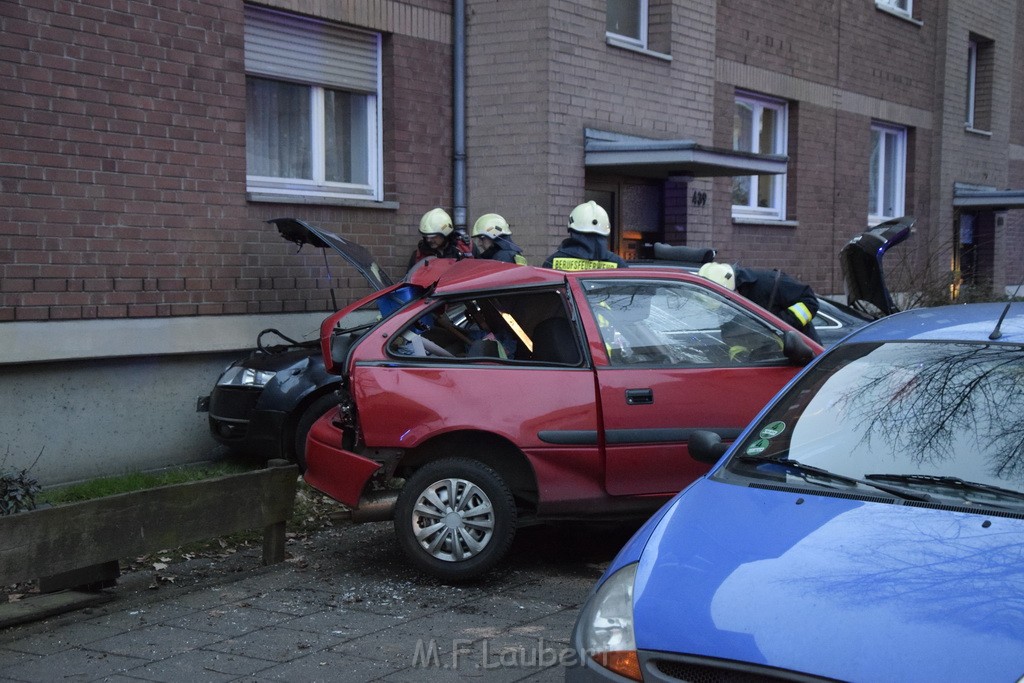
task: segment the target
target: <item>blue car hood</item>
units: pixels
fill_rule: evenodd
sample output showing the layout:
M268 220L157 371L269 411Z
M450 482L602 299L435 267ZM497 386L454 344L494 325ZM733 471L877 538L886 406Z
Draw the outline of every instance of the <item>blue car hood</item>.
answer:
M642 551L634 591L637 648L739 660L851 681L970 680L1015 681L1024 674L1024 522L1020 519L743 487L704 479L695 483L671 503Z

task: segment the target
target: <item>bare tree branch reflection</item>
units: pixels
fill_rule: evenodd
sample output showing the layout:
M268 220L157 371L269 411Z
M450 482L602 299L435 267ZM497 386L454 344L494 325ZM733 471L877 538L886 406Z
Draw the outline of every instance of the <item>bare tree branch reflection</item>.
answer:
M853 420L859 420L864 443L869 447L873 439L882 439L893 452L903 452L916 464L935 465L961 458L984 457L986 469L994 478L1005 481L1024 479L1024 360L1020 349L1003 345L899 344L898 357L885 356L877 363L872 363L873 352L853 365L864 374L841 398L837 405ZM974 449L971 453L960 452L965 448ZM893 344L880 348L888 352ZM965 441L966 435L975 435L973 439Z

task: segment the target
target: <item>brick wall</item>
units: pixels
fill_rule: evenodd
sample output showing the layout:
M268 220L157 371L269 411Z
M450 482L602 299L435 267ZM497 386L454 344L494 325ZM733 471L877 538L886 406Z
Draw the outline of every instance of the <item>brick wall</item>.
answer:
M0 195L0 321L23 321L266 313L329 309L320 254L299 255L263 221L284 215L296 216L352 238L368 247L389 271L399 277L415 244L419 214L436 205L451 207L451 53L449 3L435 1L398 13L388 1L329 7L327 19L362 21L367 27L390 30L384 54L384 160L387 209L255 203L245 200L245 89L242 3L232 1L150 0L59 2L9 0L0 6ZM338 286L364 287L362 279L343 268ZM278 2L291 8L323 9L318 2Z
M567 215L582 199L586 180L583 155L585 127L650 137L685 138L708 144L711 133L713 3L657 3L655 17L670 24L669 60L607 45L605 37L606 4L601 0L548 2L532 0L514 3L471 3L467 94L473 103L468 122L471 215L491 210L506 211L510 222L530 225L530 232L516 233L534 263L542 261L566 235Z
M934 81L933 70L938 18L934 7L925 6L917 24L876 10L871 2L772 1L759 4L756 12L740 0L719 0L716 43L719 81L716 90L715 145L730 148L735 90L743 89L785 99L789 104L787 199L787 224L731 223L730 179L716 180L713 200L718 218L714 231L727 237L718 241L722 258L760 267L779 267L806 281L823 294L841 294L844 288L837 254L845 243L867 227L867 204L871 121L878 119L908 127L913 147L908 175L907 212L929 211L930 157ZM922 230L930 223L927 215L918 224Z

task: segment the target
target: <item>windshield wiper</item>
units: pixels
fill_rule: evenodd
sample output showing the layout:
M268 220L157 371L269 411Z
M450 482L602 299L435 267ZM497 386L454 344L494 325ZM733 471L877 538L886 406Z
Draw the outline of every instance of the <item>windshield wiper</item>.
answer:
M805 464L782 455L767 458L753 455L737 455L736 459L745 462L764 462L781 465L803 475L808 475L842 483L852 486L864 486L882 491L906 500L925 502L931 501L931 496L926 493L918 493L894 486L890 486L879 482L842 475L825 469Z
M913 474L866 474L865 479L873 482L882 481L913 485L921 485L931 487L940 491L945 490L953 490L965 493L974 493L987 494L997 498L1024 502L1024 493L1014 490L983 483L967 481L955 476L948 476ZM983 503L986 501L969 501Z

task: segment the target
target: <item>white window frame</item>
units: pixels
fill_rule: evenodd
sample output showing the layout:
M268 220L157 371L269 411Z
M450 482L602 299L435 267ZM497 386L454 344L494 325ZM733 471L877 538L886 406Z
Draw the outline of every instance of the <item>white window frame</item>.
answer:
M788 103L783 100L738 91L735 96L734 107L744 103L755 111L751 134L752 138L749 142L750 152L757 154L768 154L785 155L788 145ZM776 220L781 221L786 219L786 196L787 174L771 175L774 186L771 193L771 207L758 207L759 186L763 176L755 175L749 176L750 190L747 204L732 204L732 218L763 220ZM778 123L774 136L774 148L770 150L759 149L759 130L763 112L767 109L775 112ZM734 137L733 146L734 150L740 149Z
M648 24L649 0L619 0L622 2L633 2L636 6L639 36L630 36L606 30L606 39L610 42L646 50L648 45ZM606 14L608 12L606 4Z
M869 164L869 190L868 225L874 225L889 219L902 216L905 212L907 162L906 164L908 132L905 127L876 122L871 125L872 140L879 134L880 155L877 177L872 177ZM883 207L885 191L890 185L894 199L892 211L888 214ZM891 154L893 173L887 175L886 170L889 165L885 161ZM875 203L872 207L870 189L871 184L875 185ZM869 158L875 151L873 147L869 152Z
M883 8L897 14L912 18L913 6L913 0L875 0L876 6Z
M247 58L246 76L301 85L309 88L310 104L310 149L312 161L312 178L290 178L247 174L247 191L251 197L276 198L286 201L291 196L324 200L346 200L383 201L383 148L381 100L381 34L355 30L345 27L344 31L363 35L365 40L375 41L375 86L372 91L364 88L348 90L340 86L311 83L308 71L304 73L302 66L291 65L285 60L275 63L272 55L262 55L262 66L253 67ZM349 183L328 181L326 177L327 159L325 119L326 115L326 93L330 90L353 93L366 97L366 183ZM263 30L273 32L275 17L281 21L281 42L288 44L290 32L299 31L311 38L334 29L340 33L342 29L330 23L247 6L247 21L256 16L262 19L261 26ZM309 26L303 33L303 24Z
M967 128L971 129L975 128L977 84L977 77L979 41L971 39L968 44L967 95L965 124Z

